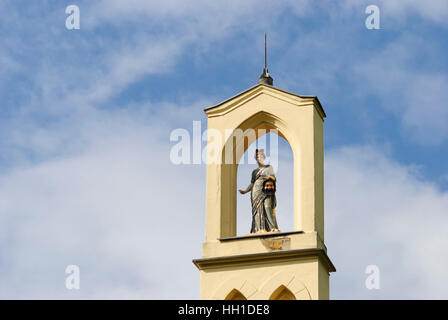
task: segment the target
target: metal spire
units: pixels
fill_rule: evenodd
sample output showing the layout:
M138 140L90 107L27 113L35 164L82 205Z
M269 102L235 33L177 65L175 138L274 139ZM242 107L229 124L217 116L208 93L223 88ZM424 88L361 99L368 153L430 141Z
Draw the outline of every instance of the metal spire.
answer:
M265 31L265 62L263 72L260 76L258 80L258 83L263 84L273 85L273 79L269 74L267 66L267 36Z

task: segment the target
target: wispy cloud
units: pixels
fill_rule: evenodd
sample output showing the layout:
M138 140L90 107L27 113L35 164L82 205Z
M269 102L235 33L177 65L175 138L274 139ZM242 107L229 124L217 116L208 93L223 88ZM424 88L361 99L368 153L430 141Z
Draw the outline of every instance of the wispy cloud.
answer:
M445 231L448 221L446 210L448 203L448 193L440 191L437 184L422 180L415 174L415 168L400 165L392 160L379 149L371 146L356 146L329 150L326 157L326 225L328 250L339 272L332 275L332 294L333 298L354 299L445 299L447 294L444 284L448 278L444 271L448 265L440 253L448 250L448 237ZM368 290L365 286L365 281L368 275L364 273L367 265L377 265L380 269L380 290Z
M87 144L81 150L26 167L17 168L0 178L1 259L0 266L1 287L0 296L4 298L78 298L82 297L123 298L172 298L176 292L185 292L177 297L195 298L199 279L191 261L193 257L199 256L204 226L201 222L203 217L204 187L201 182L204 171L202 167L187 168L171 165L169 158L169 146L153 132L167 132L159 122L142 122L137 115L126 117L125 113L115 117L105 114L84 130L83 139ZM65 290L65 267L70 264L80 265L83 289L78 293ZM177 279L169 284L161 279Z
M135 120L125 122L109 119L106 125L96 124L87 135L91 138L90 145L81 152L13 171L0 179L1 243L2 259L0 276L2 284L0 295L5 298L198 298L199 276L190 259L199 257L204 236L204 188L205 168L201 166L174 166L168 161L169 145L153 137L154 127ZM444 230L447 223L444 210L448 203L448 194L442 192L433 184L416 177L413 169L398 164L374 147L359 146L329 150L326 159L326 225L329 254L339 271L332 275L332 297L340 298L444 298L446 294L443 284L445 264L440 255L448 242ZM73 292L64 289L65 268L69 263L81 266L81 291ZM370 291L365 288L365 267L370 264L379 265L381 272L381 291ZM291 225L291 221L286 209L282 211L282 226ZM281 199L288 199L287 187L283 187Z
M362 103L373 97L377 100L368 107L385 117L394 116L395 124L403 129L403 137L423 144L444 145L448 137L446 108L448 80L445 70L444 47L427 29L428 25L445 31L447 8L446 1L433 1L431 6L419 1L380 1L384 37L364 32L365 2L295 1L282 3L264 1L190 2L168 1L107 0L98 2L80 1L82 23L79 33L64 30L65 3L53 0L50 7L34 1L24 8L13 1L0 2L2 42L0 50L0 97L2 101L0 126L0 298L198 298L199 276L190 259L200 256L200 247L204 237L204 167L173 166L169 160L169 131L177 127L189 128L192 120L203 120L202 108L217 101L207 86L192 92L180 87L161 93L158 98L138 99L125 91L140 83L140 91L146 91L148 75L157 81L168 75L191 72L179 63L186 59L197 62L200 69L213 68L219 59L231 59L235 69L258 65L253 48L262 48L262 32L269 29L273 34L270 50L277 84L295 92L319 95L330 112L364 124L357 115ZM352 147L334 146L326 156L326 197L327 245L339 272L332 276L332 293L334 298L392 298L447 297L442 285L446 266L437 254L446 249L444 209L447 205L447 194L430 181L423 180L413 167L400 164L376 147ZM379 292L366 291L364 269L367 264L378 264L382 273L382 288ZM81 266L81 292L69 292L64 288L65 268L69 263ZM213 80L219 90L238 91L222 66ZM291 203L287 204L289 182L284 178L282 212L291 211ZM282 159L282 169L291 168L288 159ZM417 17L418 26L408 22Z

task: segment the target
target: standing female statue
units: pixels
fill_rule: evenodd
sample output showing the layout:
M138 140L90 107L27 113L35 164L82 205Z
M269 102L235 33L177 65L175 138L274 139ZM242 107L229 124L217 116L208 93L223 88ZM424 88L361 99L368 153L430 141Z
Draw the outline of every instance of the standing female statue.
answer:
M251 183L246 190L239 190L240 194L245 194L251 190L252 222L251 233L264 232L279 232L275 214L276 200L275 193L276 177L272 166L264 164L265 157L264 149L256 149L255 158L258 164L258 168L252 171Z

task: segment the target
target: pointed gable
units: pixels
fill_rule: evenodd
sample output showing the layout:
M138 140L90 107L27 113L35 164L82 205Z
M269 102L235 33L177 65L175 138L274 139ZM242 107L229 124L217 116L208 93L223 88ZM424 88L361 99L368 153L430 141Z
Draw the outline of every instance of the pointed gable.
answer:
M209 118L223 115L236 109L243 105L247 102L261 95L268 95L298 106L302 106L314 104L318 112L323 120L326 116L325 112L317 96L303 96L296 94L265 84L258 84L222 102L204 109L204 111Z

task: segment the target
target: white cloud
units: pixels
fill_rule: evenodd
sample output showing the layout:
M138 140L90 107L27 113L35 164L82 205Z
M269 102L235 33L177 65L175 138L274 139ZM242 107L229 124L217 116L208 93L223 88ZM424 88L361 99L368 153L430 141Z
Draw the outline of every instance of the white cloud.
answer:
M338 270L332 277L332 297L348 299L356 298L361 299L381 298L386 299L446 299L448 295L445 284L448 279L445 272L448 264L443 255L448 249L448 237L445 231L448 224L446 209L448 205L448 193L440 191L436 184L418 179L414 167L403 166L393 161L380 151L372 147L349 147L332 150L326 154L326 240L330 255ZM367 276L364 272L366 267L371 264L379 266L381 273L381 290L366 290L364 283Z
M203 212L204 192L203 180L204 168L197 166L190 167L174 166L169 161L168 135L160 137L160 133L167 131L158 122L142 123L138 115L131 121L120 116L103 114L102 121L89 128L89 132L84 132L84 139L89 143L80 152L62 155L27 167L18 168L0 177L0 275L1 281L0 296L4 298L184 298L198 298L199 273L190 260L201 255L201 243L204 238ZM70 264L80 265L81 271L81 289L78 293L65 290L65 267Z
M418 0L379 0L375 1L367 0L362 1L356 0L349 0L342 3L340 5L352 11L357 11L363 14L366 7L373 4L378 6L381 11L381 18L384 23L389 26L396 23L400 23L403 27L412 23L412 16L417 16L427 21L442 25L446 25L448 14L448 3L443 0L422 1Z
M360 35L352 23L343 24L337 21L343 16L346 21L363 18L365 12L358 10L362 3L334 4L323 3L312 5L307 1L279 3L267 2L262 5L257 1L226 3L203 1L188 3L134 0L130 1L106 1L82 3L81 9L83 22L82 33L67 33L55 28L49 30L44 20L57 21L59 7L48 12L46 16L33 17L32 23L38 35L29 42L18 40L18 34L13 32L4 38L5 48L0 54L0 60L6 62L8 76L1 77L0 81L8 82L9 73L28 70L26 76L33 84L32 91L18 87L13 90L23 90L17 97L28 99L15 108L23 114L36 112L68 115L78 110L106 104L130 86L146 76L172 72L192 48L199 57L210 51L217 41L227 41L229 35L235 34L235 28L254 35L253 39L263 40L259 35L268 28L274 33L272 44L282 43L282 53L278 54L277 69L274 75L282 87L300 86L296 91L307 94L331 92L335 94L340 92L340 76L360 87L351 94L377 95L386 110L398 116L406 135L421 143L441 144L447 137L448 108L444 108L448 83L445 73L426 73L415 66L421 50L435 64L444 59L432 51L432 41L418 35L405 33L406 28L400 28L402 35L385 48L378 48L373 55L367 55L352 38ZM287 9L298 15L317 14L321 10L335 16L311 33L302 35L294 42L276 28L278 20ZM407 16L414 11L443 17L445 2L437 1L430 5L416 1L402 1L399 7L396 1L386 1L383 12L395 19L393 13L401 12ZM8 25L25 18L19 8L6 6L11 16L8 20ZM32 49L36 58L24 64L14 52L28 52ZM253 57L253 49L237 49L225 53L232 56L233 51L244 50L244 57ZM102 28L110 28L114 31L115 37L102 35ZM299 20L296 28L301 27Z
M405 14L415 14L419 15L423 18L438 23L446 24L448 16L448 3L443 0L433 0L429 2L422 1L416 0L405 0L397 1L381 0L380 2L385 11L390 11L389 17L397 16L402 18Z
M448 110L445 105L448 98L448 78L442 71L426 72L418 69L418 60L423 56L437 64L440 58L431 48L430 42L419 36L407 34L402 36L382 49L378 48L374 54L351 66L358 85L365 95L369 92L381 101L382 107L396 115L404 129L404 133L415 141L424 144L440 144L448 138ZM418 50L409 49L415 47L421 48Z
M251 0L243 2L237 0L223 1L213 1L199 0L191 2L180 2L175 0L159 1L132 0L128 1L111 0L102 0L94 4L89 8L94 14L89 14L87 23L89 27L99 27L103 23L119 24L133 20L147 20L149 24L154 22L164 26L177 20L178 26L183 27L187 26L187 30L205 34L215 34L223 31L235 24L243 24L247 25L257 21L263 24L274 19L279 12L285 9L291 3L276 3L268 1L263 1ZM303 13L308 6L308 0L303 0L299 1L291 1L292 7L297 8L297 13ZM176 26L170 26L177 30ZM263 20L259 19L263 16Z
M444 69L445 59L441 49L433 39L422 33L401 32L391 41L387 41L386 31L378 30L378 34L374 37L371 32L366 38L372 35L370 49L359 46L366 40L360 41L359 31L352 23L331 29L325 28L317 29L286 45L280 56L276 80L279 86L301 94L318 94L323 104L327 106L329 114L337 107L343 109L343 113L352 117L353 121L358 121L364 126L376 121L378 126L383 126L375 116L392 120L401 133L401 138L423 145L439 145L445 143L448 137L448 109L445 104L448 99L448 76ZM384 31L384 42L376 39ZM290 64L293 60L299 61L298 65ZM368 113L368 117L362 117L362 113Z
M174 27L158 36L144 32L123 36L109 43L100 59L83 59L104 41L101 37L77 42L83 54L71 63L55 63L52 56L42 60L28 75L36 83L37 88L8 125L1 148L11 159L13 166L3 169L0 181L0 298L198 298L200 276L190 260L199 256L204 234L204 213L205 170L201 167L174 167L169 162L168 129L179 122L189 127L192 116L196 121L207 103L198 103L184 109L170 103L135 107L120 111L102 111L95 109L97 102L107 102L122 90L145 75L171 71L189 45L200 43L205 48L219 38L233 34L232 28L247 28L258 32L275 20L285 7L272 3L253 11L254 2L238 2L239 6L200 1L190 6L186 2L104 1L81 8L85 31L103 27L100 23L124 25L137 16L140 24L151 17L150 23L165 23ZM439 255L446 250L446 219L447 194L439 191L436 185L419 179L413 169L396 163L381 152L372 148L355 147L330 150L326 159L326 193L327 243L338 272L333 277L332 295L336 297L359 298L394 298L447 297L443 287L446 266ZM415 37L405 38L379 52L376 59L359 59L352 73L359 78L365 77L374 90L390 96L385 104L393 110L396 95L404 100L398 108L404 125L416 129L417 138L443 140L447 133L444 127L447 115L441 107L446 99L447 78L442 74L429 76L414 72L409 63L415 57L406 50L416 44ZM74 49L64 35L42 32L37 43L44 44L41 54L52 53L59 57ZM80 292L69 292L64 288L65 268L69 264L80 264L82 280ZM382 288L379 292L366 291L364 269L367 264L378 264L382 273ZM26 68L11 52L29 49L25 43L12 41L0 58L8 64L8 72ZM327 65L323 63L315 84L323 78L328 83L334 82L334 75L345 62L332 60L330 54ZM433 21L444 21L444 4L439 2L421 11ZM38 116L59 115L53 123L33 118ZM325 29L314 44L324 45ZM408 8L419 8L419 1L408 1ZM260 23L260 12L270 12ZM295 12L301 14L302 6L296 5ZM313 42L314 33L304 40Z
M174 166L169 161L168 127L158 119L149 119L140 114L104 113L85 128L83 140L88 142L83 149L10 171L0 177L0 297L8 298L199 298L199 273L190 260L200 256L205 224L205 171L203 166ZM446 235L448 195L440 191L434 183L421 181L415 168L399 165L377 148L360 146L328 150L326 158L326 240L330 255L339 271L332 275L332 297L337 298L447 298L444 286L446 264L440 254L447 250L448 240ZM368 291L364 286L364 268L370 264L379 265L381 272L381 291ZM71 263L81 266L81 291L65 290L65 267ZM281 189L283 199L290 195L286 187ZM280 159L281 169L288 168L286 159Z

